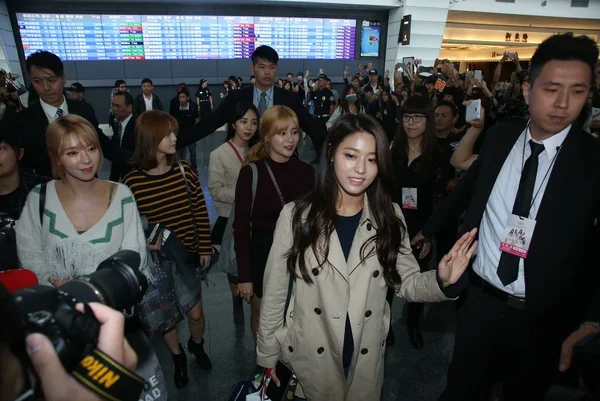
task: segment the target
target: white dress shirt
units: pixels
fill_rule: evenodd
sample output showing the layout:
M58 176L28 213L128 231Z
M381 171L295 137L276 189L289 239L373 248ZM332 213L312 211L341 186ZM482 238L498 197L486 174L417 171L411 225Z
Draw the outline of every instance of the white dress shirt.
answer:
M45 113L49 123L52 123L57 117L56 115L58 108L46 103L40 98L39 100L42 107ZM63 96L63 101L60 107L59 107L63 112L62 116L68 115L68 108L67 103L65 98Z
M132 117L132 114L129 115L129 116L122 121L117 122L121 125L121 136L119 145L121 146L126 128L128 124Z
M529 125L519 137L505 161L496 180L485 209L479 229L479 244L473 266L474 271L486 281L501 290L518 297L525 297L524 259L519 260L518 279L505 287L497 274L498 267L501 255L500 246L510 214L511 215L518 189L524 164L531 154L529 143L531 139ZM544 145L544 149L538 157L539 163L533 193L534 198L529 214L530 219L535 219L544 195L545 189L552 173L552 169L559 150L571 127L570 125L562 131L542 141L533 141Z
M153 95L151 94L149 98L146 98L146 97L143 93L142 96L144 100L146 108L146 111L150 111L153 110L152 103L153 105Z

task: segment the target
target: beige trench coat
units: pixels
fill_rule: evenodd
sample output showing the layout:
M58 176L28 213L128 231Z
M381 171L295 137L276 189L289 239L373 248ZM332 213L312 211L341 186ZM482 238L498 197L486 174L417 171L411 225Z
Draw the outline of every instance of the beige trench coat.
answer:
M285 327L282 322L289 282L285 254L292 245L291 220L294 204L289 204L284 207L278 220L273 243L267 262L264 278L264 294L261 304L261 312L257 343L257 363L264 367L274 367L279 360L289 366L297 376L300 387L297 395L311 401L368 401L379 400L383 381L383 365L387 334L390 323L390 312L386 297L387 287L376 254L366 251L367 258L361 263L360 248L376 231L367 200L346 262L336 231L331 234L328 260L331 264L318 269L315 254L307 251L307 266L314 266L310 271L314 284L308 284L300 279L295 280ZM396 293L410 302L434 302L447 300L437 284L435 271L420 273L419 267L411 252L398 255L397 268L403 282ZM347 312L350 320L354 342L354 352L348 379L344 375L342 357L345 323ZM396 214L403 219L400 208L395 204ZM403 245L410 251L409 239L405 238Z

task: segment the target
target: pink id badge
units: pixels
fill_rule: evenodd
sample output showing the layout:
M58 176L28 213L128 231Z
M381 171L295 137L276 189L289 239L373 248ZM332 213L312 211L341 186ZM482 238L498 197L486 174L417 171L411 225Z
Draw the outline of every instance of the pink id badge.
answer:
M402 208L405 209L411 209L416 210L418 205L417 202L417 188L402 188Z
M512 214L509 217L505 231L500 246L500 250L517 256L524 259L527 257L528 251L537 221Z

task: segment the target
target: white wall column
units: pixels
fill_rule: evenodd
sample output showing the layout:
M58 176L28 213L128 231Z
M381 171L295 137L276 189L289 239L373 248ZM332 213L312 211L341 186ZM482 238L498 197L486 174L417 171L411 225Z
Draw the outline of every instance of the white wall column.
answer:
M395 10L390 10L390 20L388 23L388 48L386 52L386 68L392 71L396 62L402 61L402 57L414 57L422 60L424 66L432 66L440 51L449 8L449 4L448 0L404 0L404 7L396 9L402 11L402 15L412 15L410 45L405 45L397 44L400 25L395 25L396 21L400 22L402 17L395 14ZM393 15L394 21L391 20Z
M19 81L23 83L23 76L13 33L5 0L0 0L0 54L0 67L12 73L20 75Z

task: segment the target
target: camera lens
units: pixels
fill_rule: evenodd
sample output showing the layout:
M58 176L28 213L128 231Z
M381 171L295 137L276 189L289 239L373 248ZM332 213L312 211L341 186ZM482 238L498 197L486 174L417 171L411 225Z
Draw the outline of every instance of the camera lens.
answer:
M140 302L147 289L147 278L139 271L140 255L133 251L125 250L117 253L99 265L97 271L87 276L83 276L60 287L60 289L81 302L100 302L116 310L123 310L128 309Z

